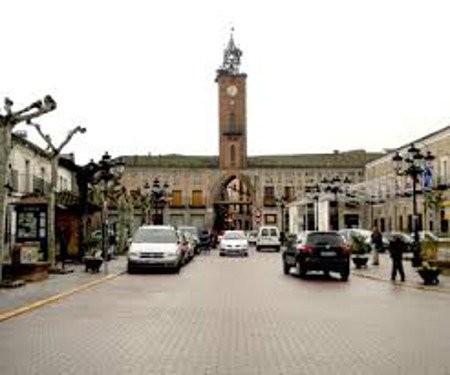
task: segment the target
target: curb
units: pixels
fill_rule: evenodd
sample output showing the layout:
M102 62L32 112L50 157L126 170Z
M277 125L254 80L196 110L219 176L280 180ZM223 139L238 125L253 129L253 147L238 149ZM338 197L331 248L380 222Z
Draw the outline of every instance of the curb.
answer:
M412 289L423 291L431 291L446 294L450 294L450 288L445 288L433 286L417 285L401 283L401 284L396 282L392 284L392 281L379 277L371 275L367 275L359 273L356 273L352 272L352 275L362 278L364 278L376 281L380 281L385 283Z
M41 300L39 300L28 305L4 312L0 314L0 323L7 320L31 311L48 304L52 303L76 293L117 277L125 273L125 271L121 271L121 272L109 275L93 281L83 284L68 291L57 294Z

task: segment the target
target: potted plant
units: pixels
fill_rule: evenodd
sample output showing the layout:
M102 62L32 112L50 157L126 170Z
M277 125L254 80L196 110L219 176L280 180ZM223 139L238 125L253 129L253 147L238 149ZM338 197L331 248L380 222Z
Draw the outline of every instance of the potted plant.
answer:
M102 256L102 252L99 247L101 240L93 236L89 236L83 243L85 255L83 258L83 262L85 266L85 271L87 272L90 270L94 272L99 272L99 269L103 261Z
M424 239L421 245L421 256L423 260L422 265L416 269L419 274L423 280L425 285L436 285L440 282L438 278L441 270L432 263L436 260L438 247L437 242L432 236L426 234Z
M367 265L368 259L368 255L371 249L369 244L366 241L364 236L358 233L352 233L351 236L352 258L353 263L354 263L356 268L360 268Z

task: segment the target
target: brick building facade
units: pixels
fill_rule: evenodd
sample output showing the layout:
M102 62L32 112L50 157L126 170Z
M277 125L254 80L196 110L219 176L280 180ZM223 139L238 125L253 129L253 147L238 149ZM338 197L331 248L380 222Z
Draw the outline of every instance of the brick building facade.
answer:
M289 227L288 203L303 198L308 185L318 181L325 177L330 178L338 177L357 183L364 181L365 164L382 155L378 153L368 153L362 150L324 154L312 154L249 156L247 152L246 83L247 75L240 72L240 63L242 51L236 46L232 34L224 53L224 58L215 78L218 88L219 112L219 156L160 155L156 156L129 155L124 157L126 166L122 181L127 190L132 192L141 191L146 183L151 183L156 178L168 184L171 198L164 212L164 222L176 225L192 225L218 231L228 228L251 229L263 224L271 224L285 228ZM136 217L137 223L142 222L143 218Z

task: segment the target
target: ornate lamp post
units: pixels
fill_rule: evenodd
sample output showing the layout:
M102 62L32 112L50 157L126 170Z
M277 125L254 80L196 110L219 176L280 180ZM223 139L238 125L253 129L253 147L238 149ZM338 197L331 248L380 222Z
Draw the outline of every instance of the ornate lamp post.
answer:
M333 230L339 230L339 206L338 195L346 192L345 185L351 183L351 181L347 176L343 181L338 175L330 179L326 178L326 177L322 179L320 189L324 192L328 192L334 194L334 200L336 207L336 220Z
M84 243L88 236L88 229L89 201L90 201L89 196L90 188L93 184L95 180L95 175L98 171L98 165L91 159L89 163L83 166L78 169L77 177L78 189L79 187L80 200L82 208L82 247L80 255L81 260L85 254L85 248Z
M151 194L152 190L151 191L151 186L148 181L143 185L142 192L140 196L141 200L142 214L142 224L148 225L150 222L151 200L152 196Z
M314 201L314 230L319 230L319 200L321 192L321 188L319 184L317 183L312 185L306 186L306 195Z
M116 160L112 160L110 155L106 151L97 165L97 172L96 176L98 181L102 183L103 197L102 220L102 250L105 266L103 271L108 274L107 260L108 262L107 245L108 223L107 200L109 187L109 183L118 178L123 172L124 164L120 159Z
M162 225L164 222L164 211L165 207L168 202L169 198L169 186L166 181L162 186L158 177L153 180L151 188L151 200L154 211L152 220L153 224L158 225Z
M422 154L420 149L413 144L411 144L407 151L409 153L403 158L398 151L395 154L392 159L394 163L394 170L398 176L409 176L412 181L412 193L413 215L412 221L414 237L414 250L412 264L415 267L421 266L422 261L420 251L418 214L417 207L417 187L418 177L426 171L430 170L434 157L429 150L425 155Z
M281 220L280 225L281 223L281 231L284 235L286 231L285 224L285 213L286 205L288 202L288 201L287 197L283 195L284 196L278 197L280 198L275 198L275 202L278 207L280 208Z
M376 196L373 193L365 202L370 205L370 228L371 230L374 226L374 206L379 203L380 203Z

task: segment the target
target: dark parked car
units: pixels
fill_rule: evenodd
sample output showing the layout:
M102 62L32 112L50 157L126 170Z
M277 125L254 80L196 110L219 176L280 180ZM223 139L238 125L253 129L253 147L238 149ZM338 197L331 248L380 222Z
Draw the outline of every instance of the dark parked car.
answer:
M345 241L341 235L336 232L330 231L312 231L299 234L297 241L285 249L282 254L283 270L285 274L289 274L291 267L297 268L300 277L304 277L308 271L322 271L327 274L331 271L340 273L341 279L347 282L350 271L350 247Z
M212 243L212 237L208 231L206 230L199 230L198 235L198 247L200 251L203 250L207 250L211 247Z

